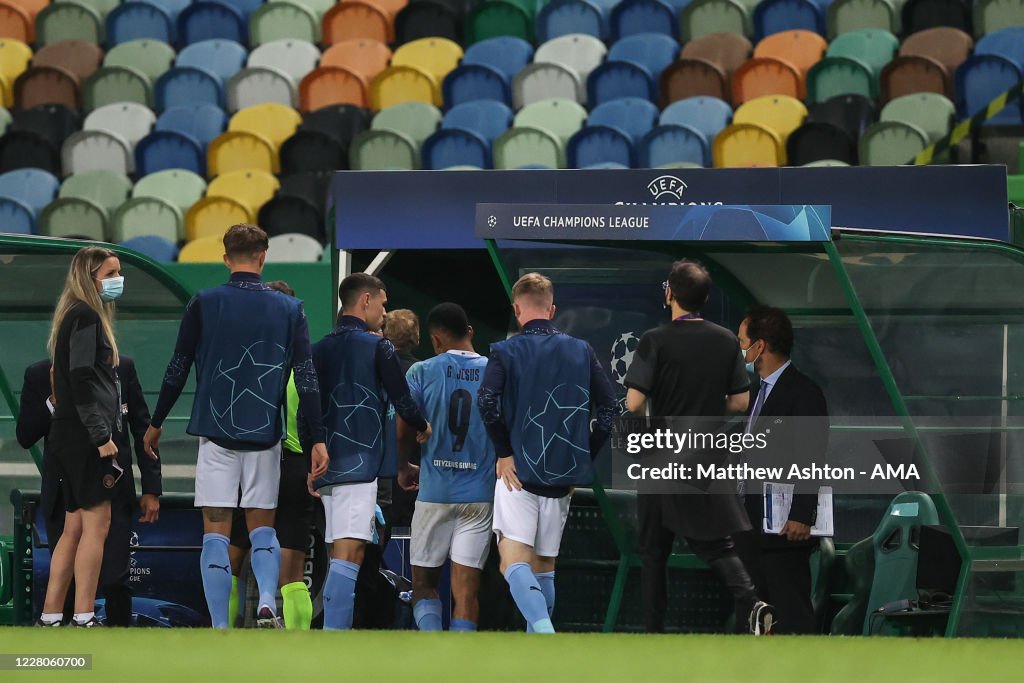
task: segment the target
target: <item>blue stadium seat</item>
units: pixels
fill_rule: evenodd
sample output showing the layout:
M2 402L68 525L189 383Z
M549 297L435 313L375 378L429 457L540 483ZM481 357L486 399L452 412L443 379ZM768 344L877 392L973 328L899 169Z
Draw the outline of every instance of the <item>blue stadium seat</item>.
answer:
M532 45L520 38L509 36L500 36L475 43L467 49L461 62L462 65L473 64L488 66L503 74L509 82L518 73L532 60L534 50Z
M179 132L158 130L143 138L135 148L135 167L137 176L141 177L158 171L170 169L185 169L205 177L205 152L194 139Z
M601 162L581 167L586 170L615 170L628 169L629 166L616 162Z
M662 111L659 121L661 125L672 124L690 126L702 134L709 146L718 133L731 123L733 111L729 104L717 98L704 96L684 98L671 104Z
M974 52L975 55L987 54L998 55L1009 59L1024 68L1024 26L1016 26L998 30L981 37L976 44Z
M176 29L177 20L181 13L187 7L191 4L191 0L142 0L161 8L169 15ZM135 2L140 0L127 0L130 2Z
M231 40L211 39L191 44L181 50L175 61L175 66L184 67L198 67L215 74L225 83L245 67L248 56L247 50L241 45Z
M174 24L171 17L166 10L145 0L134 0L118 5L108 14L106 20L106 36L108 45L115 45L137 39L154 39L170 44L174 44L175 36Z
M613 39L617 40L625 36L641 33L661 33L674 38L679 34L679 24L677 14L670 5L660 0L624 0L612 9L610 21L610 34Z
M443 129L460 129L472 132L480 136L489 144L508 129L512 125L513 113L511 109L503 103L495 101L478 101L462 104L454 107L445 114L441 124Z
M610 162L620 164L628 168L634 165L633 146L628 136L617 129L604 126L587 126L577 132L569 139L567 147L567 160L569 168L581 168Z
M587 79L588 101L592 107L622 97L638 97L654 101L657 93L654 83L648 73L643 67L627 62L606 62L594 70Z
M753 20L756 39L759 40L769 35L789 30L806 30L826 35L826 15L819 5L811 0L763 0L753 9Z
M213 73L201 67L175 67L161 76L155 85L155 102L157 111L161 112L176 106L207 104L225 108L225 93L221 80Z
M217 106L206 104L198 104L172 107L163 112L156 121L155 130L160 131L172 131L184 134L192 138L203 148L207 147L209 143L227 129L228 121L227 114Z
M1024 79L1021 67L1009 58L987 54L977 55L971 57L957 68L955 78L958 112L962 118L970 116L984 109L992 100ZM1019 125L1023 123L1021 102L1019 99L992 118L987 120L984 125Z
M658 33L641 33L630 35L619 40L610 47L607 57L607 61L622 61L631 62L644 67L656 82L664 68L676 60L679 55L679 45L674 38Z
M608 18L597 4L588 0L555 0L542 8L535 17L535 30L539 44L564 35L575 34L589 35L605 40L608 35Z
M218 0L238 10L245 20L248 21L249 16L265 2L265 0ZM310 5L309 9L313 10L315 8Z
M179 253L178 247L162 237L153 235L147 235L132 238L121 242L120 246L130 249L161 263L170 263L176 261Z
M421 151L422 164L424 169L442 169L454 166L472 166L480 168L488 168L492 167L490 144L479 135L473 132L459 128L446 128L435 132L424 141Z
M638 144L638 156L639 166L643 168L654 168L673 163L686 162L707 166L711 163L709 143L701 132L689 126L674 124L664 124L656 127L647 133Z
M444 106L451 107L474 101L492 100L508 104L512 102L510 83L503 74L492 67L479 64L463 64L447 74L442 84Z
M44 170L36 168L23 168L0 174L0 197L5 197L16 200L30 209L34 216L53 200L59 190L60 182L54 175Z
M3 232L15 234L35 234L36 218L29 206L17 200L0 196L0 225L3 225Z
M658 120L659 112L656 106L648 100L632 97L625 97L612 100L599 105L592 110L586 122L590 126L605 126L614 128L624 133L636 142L654 127Z
M243 45L248 44L248 25L240 12L233 7L214 0L201 0L190 5L178 16L178 37L181 45L189 45L206 40L215 39L230 40Z

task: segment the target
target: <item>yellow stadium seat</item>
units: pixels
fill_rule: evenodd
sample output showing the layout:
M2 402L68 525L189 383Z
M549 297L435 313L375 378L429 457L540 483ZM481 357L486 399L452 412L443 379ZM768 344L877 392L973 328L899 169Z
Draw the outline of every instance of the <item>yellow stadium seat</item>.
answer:
M458 44L448 39L437 37L430 37L416 40L406 43L395 50L391 60L391 66L410 66L417 67L432 75L436 82L441 83L446 75L457 67L463 56L463 50Z
M237 170L254 169L275 173L278 171L278 156L272 144L261 135L242 131L227 131L210 142L207 151L207 161L208 177L213 178L223 173Z
M212 236L186 243L179 253L178 262L187 263L219 263L223 261L224 251L222 236Z
M0 74L0 105L6 109L13 107L13 95L10 81L4 76Z
M10 38L1 38L0 43L0 75L7 79L8 83L13 83L17 76L26 70L33 55L32 49L23 42Z
M759 124L771 130L777 134L784 145L790 133L802 124L807 115L807 110L804 104L795 98L783 95L768 95L749 100L737 108L733 117L733 123L750 123Z
M256 217L245 205L234 199L222 196L206 196L191 207L187 214L185 224L186 238L191 241L208 237L222 238L228 228L239 223L253 223Z
M261 206L272 198L279 186L278 180L271 174L260 170L246 169L225 173L212 180L207 189L206 197L227 197L235 200L245 206L252 216L256 216Z
M277 152L285 140L293 135L295 131L302 121L301 115L293 108L279 103L266 103L248 107L239 111L232 116L229 122L228 130L254 133L263 137L269 141Z
M417 67L407 66L392 66L377 75L371 83L370 92L371 108L376 111L398 104L410 101L420 101L438 106L442 105L440 89L436 80L427 72Z
M716 168L761 166L774 167L784 164L784 154L781 139L775 132L759 124L746 123L734 124L726 128L717 135L713 143L713 164Z

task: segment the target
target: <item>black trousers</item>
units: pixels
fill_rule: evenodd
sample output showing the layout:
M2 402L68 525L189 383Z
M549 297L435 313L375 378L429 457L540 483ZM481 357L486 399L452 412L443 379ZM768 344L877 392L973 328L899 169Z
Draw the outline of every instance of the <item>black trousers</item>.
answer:
M810 557L815 546L805 543L794 544L790 547L780 547L776 542L769 545L763 544L759 534L754 531L738 534L735 540L738 552L757 586L760 598L774 605L776 622L772 632L779 634L814 634L819 630L811 598L812 584Z
M667 562L677 535L671 528L671 521L663 517L660 496L650 495L641 495L637 498L640 529L638 550L642 564L642 592L646 631L652 633L663 633L667 604ZM750 610L758 600L758 594L751 579L738 555L730 537L707 540L683 537L692 552L710 567L729 590L733 598L737 632L747 632Z

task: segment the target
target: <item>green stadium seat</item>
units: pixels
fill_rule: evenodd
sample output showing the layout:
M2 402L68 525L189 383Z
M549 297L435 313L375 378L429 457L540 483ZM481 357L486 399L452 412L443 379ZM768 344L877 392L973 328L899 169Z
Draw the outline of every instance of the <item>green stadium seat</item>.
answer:
M824 537L820 539L818 548L813 551L810 557L812 578L812 605L817 621L819 633L825 632L825 623L831 598L830 589L830 580L832 573L832 569L836 559L836 552L833 539L828 537Z
M491 38L502 36L511 36L521 38L529 43L533 43L533 22L530 15L523 9L515 3L504 0L491 0L475 7L468 15L466 21L465 33L467 46Z
M123 2L123 0L74 0L74 2L84 5L94 10L100 18L101 22L105 22L107 15ZM57 2L65 2L68 0L54 0Z
M184 215L197 202L202 198L207 188L207 183L203 178L193 172L182 169L169 169L147 175L140 179L132 190L132 197L156 197L165 200L178 208Z
M871 592L874 570L874 548L872 538L869 537L858 542L848 550L844 560L845 572L852 589L851 599L839 611L833 619L829 630L830 634L856 636L862 635L867 612L867 607Z
M746 6L737 0L694 0L681 9L680 23L682 40L687 41L715 33L732 33L750 36L753 32L751 16Z
M0 106L0 137L4 134L12 121L12 116L8 109Z
M336 4L336 0L299 0L300 3L313 12L316 17L318 24L329 10ZM283 0L270 0L270 2L280 2ZM289 2L292 0L284 0Z
M572 69L558 64L550 63L534 63L527 66L514 76L512 83L513 105L518 109L539 101L554 98L570 99L581 103L586 102L587 97L585 85Z
M177 243L183 239L183 224L182 215L178 207L163 199L144 196L130 199L115 211L111 221L111 236L115 242L121 242L131 238L149 235L159 236L172 243Z
M808 74L807 85L808 103L824 102L835 96L849 94L862 95L874 100L877 96L877 79L875 79L869 66L858 60L846 57L826 57L811 68Z
M1008 175L1008 201L1019 207L1024 207L1024 174Z
M68 177L63 183L57 195L61 198L75 198L89 200L103 209L109 216L122 204L128 199L132 190L132 183L126 175L107 170L95 170L79 173Z
M350 167L354 170L416 170L420 167L418 147L415 141L403 133L390 130L369 130L358 135L351 144L349 155Z
M102 44L104 39L103 20L96 10L79 2L73 0L68 2L56 2L43 9L36 18L36 40L39 45L47 45L66 40L80 40L96 44Z
M424 140L436 131L442 120L441 111L432 105L420 102L408 102L390 107L379 112L373 119L371 123L371 130L391 130L404 134L414 141L417 147L422 146Z
M900 121L916 125L926 133L929 145L946 136L950 131L955 120L955 105L947 98L937 93L915 93L893 99L882 108L879 121Z
M563 153L570 137L584 126L588 115L586 110L579 104L571 100L554 98L539 101L522 108L515 116L513 126L520 128L540 129L550 133L559 141L559 151Z
M530 166L541 166L551 168L565 168L564 148L566 143L555 134L544 129L528 126L514 126L496 139L493 144L493 155L494 167L498 169L514 169Z
M832 39L841 34L851 31L869 28L881 29L892 33L896 32L896 14L892 3L888 0L836 0L828 7L827 14L828 37Z
M96 202L84 197L69 197L57 199L44 208L38 220L38 229L41 234L53 237L82 238L99 241L109 241L108 212Z
M282 39L297 39L317 44L320 40L321 26L316 13L303 4L286 0L271 2L262 5L249 16L249 34L251 47L256 47L263 44Z
M979 37L1003 28L1024 26L1024 0L976 0L973 7L973 18L974 36Z
M154 83L167 71L173 66L176 54L174 49L169 45L158 40L146 39L140 39L122 43L110 49L103 61L103 66L112 66L132 68L146 75L150 83Z
M928 134L917 125L900 121L881 121L868 127L858 142L860 166L886 166L911 164L918 153L928 147Z
M828 46L826 56L831 57L847 57L857 59L869 66L876 78L884 66L893 60L899 46L899 41L895 35L884 30L876 29L860 29L844 33L836 37Z
M114 66L104 66L86 80L83 90L83 97L86 110L91 111L105 105L124 102L135 102L152 108L152 88L149 80L143 72L132 67Z

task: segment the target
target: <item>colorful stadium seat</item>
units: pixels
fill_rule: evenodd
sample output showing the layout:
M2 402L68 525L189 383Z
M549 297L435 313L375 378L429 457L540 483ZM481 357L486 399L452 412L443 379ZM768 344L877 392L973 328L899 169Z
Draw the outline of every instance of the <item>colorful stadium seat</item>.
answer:
M576 132L568 141L566 151L567 166L571 168L582 168L603 167L607 164L614 164L614 168L631 168L634 164L634 154L632 139L619 129L605 126L588 126Z
M971 28L971 8L970 3L960 0L906 0L902 7L901 16L902 29L908 35L925 29L941 26L957 28L970 34Z
M175 50L168 44L154 39L140 39L121 43L110 50L106 55L103 61L103 66L113 66L133 68L145 74L151 83L155 83L163 74L171 68L175 61ZM144 4L134 0L130 4Z
M430 0L417 0L408 4L395 16L394 29L397 43L402 44L428 37L444 38L459 43L461 39L461 17L455 10L441 2Z
M704 59L684 58L675 62L663 71L659 81L660 103L663 108L676 101L698 96L707 96L727 101L731 98L726 86L727 76L719 67Z
M203 41L217 39L231 41L240 44L248 44L248 25L242 14L235 7L213 0L197 0L184 9L179 16L177 33L180 44L186 46Z
M159 116L155 127L157 131L172 131L180 133L192 138L200 147L204 148L227 128L227 115L217 106L206 104L196 104L175 107L167 109Z
M799 98L806 98L806 77L811 67L822 59L827 49L827 43L821 35L808 31L787 31L767 36L761 40L754 49L754 58L773 58L787 63L796 68L800 75Z
M592 107L620 97L638 97L656 101L657 91L649 73L642 67L629 62L606 62L591 73L587 80L587 101Z
M494 100L508 105L512 105L511 85L504 75L491 67L478 64L463 64L455 69L446 76L442 84L442 97L446 106L451 107L469 102L485 100Z
M392 52L384 43L377 40L369 39L350 39L333 44L324 52L319 63L319 67L343 67L361 76L368 83L389 65Z
M78 113L62 105L56 104L45 104L26 109L17 109L12 113L8 113L10 130L15 131L28 131L38 134L58 149L62 146L64 141L73 133L81 129L82 123Z
M370 128L370 114L366 109L352 105L331 105L304 114L303 122L299 129L324 133L336 140L343 149L347 150L352 140L359 134Z
M202 198L207 189L207 185L204 179L194 172L182 169L169 169L144 176L136 183L131 193L131 197L158 197L179 208L183 215L197 202Z
M6 108L0 107L0 138L6 132L12 120L12 115Z
M585 103L586 99L584 87L575 72L561 65L548 63L535 63L525 67L513 80L512 85L513 105L518 109L534 102L552 98L563 98Z
M677 18L677 14L669 4L660 0L623 0L611 9L609 23L611 36L614 41L623 37L639 33L662 33L675 39L679 34L679 24Z
M881 121L870 126L864 133L859 141L859 160L861 165L870 166L884 166L910 164L916 155L928 146L927 134L918 127L910 123L893 121Z
M692 0L683 7L680 17L681 34L684 41L718 32L728 32L749 35L753 34L751 18L745 6L737 0Z
M127 176L108 170L95 170L72 175L65 179L59 190L59 197L66 199L81 199L88 200L101 207L107 216L111 215L115 209L128 199L133 188L130 180Z
M846 57L827 57L810 69L807 81L807 93L809 102L821 102L840 94L859 94L872 98L877 97L877 82L873 75L870 67L858 60Z
M249 27L250 45L254 47L277 40L294 39L315 43L320 42L320 23L316 14L310 9L299 2L283 1L269 2L262 5L249 16Z
M371 130L390 130L402 133L412 140L418 148L428 136L436 131L442 120L442 113L432 105L421 102L408 102L395 105L381 111L374 116L371 125Z
M824 35L826 31L825 15L820 6L811 0L764 0L753 7L753 18L754 34L758 40L780 33L798 30Z
M61 174L60 152L54 145L38 134L30 131L15 131L8 130L0 139L0 172L21 168L40 168L56 175Z
M130 175L135 168L129 143L118 135L106 131L92 130L83 130L72 135L65 141L61 151L62 166L65 176L93 170L108 170L124 175Z
M973 21L974 35L979 37L1005 28L1024 26L1024 3L1020 0L977 0L973 7Z
M958 111L962 117L971 116L987 107L991 101L1024 79L1024 70L1015 62L1005 57L994 55L981 55L975 54L957 69L955 76ZM985 121L985 125L1020 125L1023 121L1019 99L1015 104L1007 107L993 117Z
M32 58L32 66L56 66L67 70L76 76L79 83L83 82L102 65L104 57L104 51L96 44L79 40L66 40L43 46Z
M161 237L149 235L128 239L121 243L122 247L130 249L160 263L171 263L177 259L179 252L178 247L171 242Z
M105 22L107 43L112 46L131 41L145 39L160 41L169 44L175 42L175 32L172 18L167 11L145 0L136 0L120 4L107 15Z
M500 102L492 101L477 101L459 105L449 110L444 116L441 123L442 129L460 129L474 133L487 142L489 150L491 142L505 131L512 125L513 113L510 108Z
M191 0L144 0L163 9L169 15L176 30L177 20L181 13L191 2ZM130 1L139 1L137 0L127 0ZM116 2L118 0L111 0Z
M155 82L154 93L155 109L160 112L182 106L210 105L220 108L224 106L226 99L221 79L214 73L202 67L190 66L176 66L165 73Z
M372 39L386 44L394 40L393 26L386 12L369 0L346 0L337 4L324 15L322 22L322 37L325 45L333 45L346 40L355 39Z
M254 49L248 58L247 67L276 67L290 76L296 88L305 76L316 68L321 58L320 50L312 43L296 39L283 39L266 43Z
M222 238L224 234L230 226L241 223L253 223L256 216L243 204L230 197L222 196L206 196L191 206L185 217L185 238L189 241L210 237Z
M784 95L770 95L747 101L736 109L733 118L733 124L751 123L760 125L774 132L784 144L793 130L799 127L804 121L807 115L807 109L801 101Z
M321 260L324 253L323 245L313 237L299 233L284 233L270 238L267 256L267 262L313 263Z
M829 39L849 31L867 28L876 28L895 33L896 29L896 15L890 0L834 0L828 7L826 19Z
M191 136L174 130L158 130L139 141L135 151L135 167L138 175L142 176L168 169L182 169L204 176L206 168L206 159L203 148L197 140Z
M246 22L253 12L263 5L266 0L217 0L236 9Z
M933 93L917 93L896 98L887 103L880 112L880 121L898 121L913 124L925 132L929 144L933 144L948 134L955 120L955 105L946 97Z
M419 156L415 142L403 134L392 131L370 130L361 134L354 139L349 151L349 167L354 170L414 170L419 168Z
M60 67L50 66L31 66L16 78L13 88L13 98L15 107L27 109L44 104L60 104L77 111L82 105L78 81L74 74Z
M183 238L182 214L178 208L165 200L154 197L138 197L129 200L116 210L110 221L111 238L118 243L140 236L159 236L175 244Z
M102 25L113 10L121 4L122 0L74 0L74 1L91 9L95 12L100 19ZM66 0L56 0L63 3Z
M287 106L275 103L267 103L249 107L241 110L234 114L229 121L228 130L249 132L259 135L271 143L275 150L279 149L281 144L294 133L303 120L295 109Z
M208 237L202 239L187 243L182 247L178 257L178 263L218 263L222 262L224 251L222 237Z
M587 119L587 126L602 126L616 129L625 134L633 145L656 125L659 115L656 105L645 99L625 97L609 101L595 107L590 113Z
M404 102L415 101L430 103L440 107L442 103L439 84L427 71L411 66L392 66L380 73L371 81L369 89L370 107L376 111Z
M35 168L26 168L8 171L0 175L0 197L17 201L30 209L34 227L35 216L49 203L56 197L59 189L60 183L54 175L44 170Z
M279 194L261 207L257 219L259 225L264 228L270 237L286 234L304 234L322 243L325 241L325 231L323 223L323 217L315 205L302 197L283 195Z
M74 198L60 198L47 205L39 215L38 224L38 233L52 237L79 238L100 241L109 241L109 218L114 209L108 212L89 199L73 197Z
M506 77L509 82L524 68L530 63L534 56L534 48L530 43L520 38L512 36L500 36L477 42L466 49L462 61L463 65L481 65L493 68Z
M30 235L37 232L36 219L29 208L16 200L0 196L0 218L3 222L5 233Z
M0 35L6 38L14 39L26 44L34 43L36 39L35 32L35 23L30 15L23 9L15 4L0 1Z
M883 67L893 60L899 46L899 40L892 34L887 31L876 29L861 29L844 33L836 37L829 45L826 53L826 57L848 57L856 59L869 66L877 78Z
M225 84L245 66L248 55L245 47L231 40L225 39L210 39L193 43L183 48L176 58L175 67L190 67L202 69L217 76Z
M857 145L847 131L831 123L810 121L806 121L802 125L791 133L786 142L787 161L790 165L805 166L824 161L841 162L845 165L855 165L857 161Z
M718 67L725 75L727 79L731 78L733 73L751 56L752 48L751 41L741 34L724 32L716 32L691 40L684 44L679 57L686 59L702 59Z
M975 54L993 54L1006 57L1024 67L1024 25L1001 29L983 36L979 39L975 48ZM1024 24L1024 17L1021 22Z
M83 87L83 98L86 111L91 111L108 104L123 102L135 102L149 107L153 106L153 96L150 81L144 73L132 67L112 66L104 66L87 79Z
M328 106L342 104L349 104L361 107L369 106L368 82L359 74L346 67L328 66L321 66L306 76L299 85L299 109L304 112L313 111Z
M278 169L278 158L271 143L260 136L247 132L227 131L211 142L207 149L207 177L213 178L223 173L238 170L253 169L276 173Z
M423 38L400 46L395 50L391 60L391 66L409 66L418 67L432 76L437 83L441 83L447 74L457 67L463 55L462 48L456 43L450 40L442 38Z
M559 153L561 154L570 137L584 126L588 115L586 109L574 101L567 99L549 99L533 103L523 108L515 115L513 125L517 128L526 128L539 129L552 134L559 143Z
M514 169L528 167L561 168L565 166L563 145L553 133L540 128L515 126L496 139L493 146L493 155L494 167L500 169Z
M577 75L581 82L585 82L590 73L605 60L608 51L604 44L597 38L591 35L579 34L567 34L556 38L549 40L538 47L534 56L534 61L558 64L573 70ZM674 53L670 61L675 58Z
M948 74L952 75L958 66L966 60L970 55L974 46L974 41L969 34L957 29L949 27L935 27L914 33L906 37L901 44L899 50L899 56L917 56L928 57L935 60L943 66Z
M876 118L877 113L874 101L865 95L840 95L823 102L808 105L808 121L825 122L835 125L848 133L854 141L858 140L866 129Z
M33 53L31 47L16 39L3 37L0 41L0 75L11 84L23 72L28 68L29 64L33 59Z
M637 143L638 165L643 168L658 168L673 164L685 163L698 167L710 164L710 149L705 137L697 130L687 125L663 124L657 126L650 131Z
M426 169L444 169L455 167L471 166L477 168L490 168L492 164L490 144L479 135L473 132L459 128L449 128L437 131L424 141L421 152L422 166Z
M609 35L608 17L597 3L589 0L554 0L542 6L535 18L535 29L537 41L544 43L569 35L585 35L598 39L604 39Z
M256 216L260 207L272 198L280 185L278 181L273 175L266 172L252 169L247 169L222 174L211 181L206 191L206 195L211 197L215 196L228 197L233 199L244 205L251 215Z
M784 162L784 149L781 141L776 133L760 125L751 123L739 124L733 123L717 135L712 145L713 164L716 168L760 166L781 166Z
M232 112L263 103L276 103L295 108L298 101L296 87L289 75L280 69L269 67L245 67L228 81L226 89L227 109Z
M885 102L900 96L920 92L932 92L952 96L952 78L943 65L933 58L921 56L900 56L885 66L880 74L879 87L881 100Z
M742 65L733 75L731 85L733 103L739 105L756 98L768 95L784 95L800 99L805 96L803 79L795 66L781 59L769 57L755 57Z
M35 41L41 46L72 39L101 44L104 36L102 20L98 13L91 8L72 0L68 2L56 2L43 9L36 18L35 27Z
M708 145L708 154L710 155L710 143L732 120L733 110L727 103L718 98L701 96L687 98L673 103L660 112L659 125L680 125L692 128L700 133ZM710 163L709 155L706 162Z
M633 63L645 68L649 75L656 81L664 69L675 60L679 52L679 45L673 38L657 33L635 34L623 38L614 43L610 48L607 55L607 61L621 61Z
M465 32L466 44L471 45L492 38L504 36L516 37L531 43L533 42L533 16L521 6L510 0L489 0L473 8L467 17Z
M134 151L135 147L140 140L150 133L156 121L156 115L144 105L133 102L119 102L98 108L91 112L86 118L83 125L83 130L103 130L117 135L128 143L130 151Z

